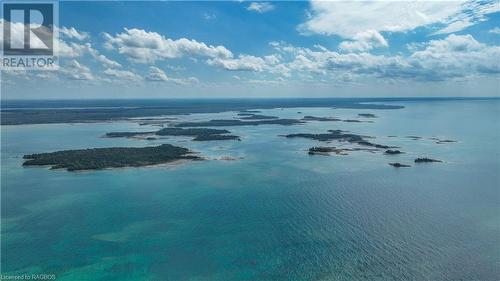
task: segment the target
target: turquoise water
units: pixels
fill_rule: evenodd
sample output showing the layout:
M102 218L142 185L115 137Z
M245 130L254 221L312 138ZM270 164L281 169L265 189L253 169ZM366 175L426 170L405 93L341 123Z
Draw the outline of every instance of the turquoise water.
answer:
M107 132L156 128L128 122L85 124L66 124L2 126L1 174L2 196L1 271L7 275L33 273L56 274L58 280L431 280L498 280L500 274L500 101L434 101L396 102L406 107L399 110L372 110L317 108L264 109L262 114L296 118L307 115L355 118L358 113L376 113L375 123L309 122L305 125L281 126L229 127L230 131L241 136L243 141L192 142L187 137L171 137L154 141L101 138ZM52 171L45 168L23 168L21 156L28 153L90 147L156 145L160 143L171 143L188 147L211 159L227 156L243 159L232 161L213 160L142 168L131 168L85 172ZM377 137L373 142L400 146L406 154L390 156L356 151L347 156L307 156L307 148L321 143L305 139L286 139L278 135L301 132L323 132L329 129L339 129ZM417 165L404 169L391 168L387 162L409 163L421 155L441 159L446 163ZM201 120L234 117L236 112L197 114L179 117L188 120ZM427 137L454 139L458 143L436 144ZM413 140L403 137L410 135L423 136L423 140Z

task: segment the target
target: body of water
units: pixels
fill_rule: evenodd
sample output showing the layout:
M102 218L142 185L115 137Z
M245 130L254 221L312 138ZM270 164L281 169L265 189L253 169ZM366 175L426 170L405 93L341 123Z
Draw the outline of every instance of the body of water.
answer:
M261 114L300 119L305 115L354 119L358 113L375 113L374 123L314 122L291 126L271 125L228 127L231 132L242 137L242 141L193 142L189 137L171 137L149 140L102 138L106 132L158 129L152 126L140 126L135 122L116 122L81 124L53 124L1 126L1 211L1 270L4 275L40 273L55 274L58 280L159 280L319 280L499 280L500 274L500 100L438 100L388 102L406 108L389 110L337 109L323 107L264 109ZM219 159L226 156L238 159L233 161L213 160L172 164L155 167L129 168L79 172L22 166L24 154L70 149L96 147L157 145L169 143L187 147L210 159ZM332 128L374 137L373 142L401 147L405 154L395 155L357 151L345 156L308 156L307 149L312 146L354 146L346 143L326 143L305 139L288 139L279 135L304 132L323 133ZM237 111L176 116L180 120L208 120L236 117ZM443 163L413 164L416 157L439 158ZM411 163L411 168L392 168L388 162ZM453 143L436 144L435 138L457 140ZM418 141L406 136L421 136Z

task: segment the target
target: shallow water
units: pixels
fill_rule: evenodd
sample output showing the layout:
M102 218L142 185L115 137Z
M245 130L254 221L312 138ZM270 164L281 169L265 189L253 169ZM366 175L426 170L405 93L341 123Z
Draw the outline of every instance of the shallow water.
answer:
M2 186L2 273L7 275L30 273L56 274L59 280L498 280L500 271L500 101L430 101L398 102L406 107L398 110L378 110L311 108L265 109L262 114L298 118L306 115L356 118L358 113L376 113L375 123L309 122L305 125L228 127L232 133L242 136L243 141L192 142L189 137L169 137L153 141L101 138L106 132L149 130L158 128L125 122L85 124L65 124L2 126L1 182ZM187 147L210 159L227 156L244 158L234 161L211 160L153 167L77 172L22 167L22 155L38 152L91 147L156 145L162 143L171 143ZM306 149L322 143L305 139L287 139L279 135L302 132L325 132L329 129L340 129L376 137L373 142L400 146L406 154L387 156L380 153L354 152L347 156L309 156ZM176 117L186 120L202 120L234 117L236 112L197 114ZM414 165L413 159L424 156L440 159L446 162ZM414 167L398 169L388 166L388 162L410 163ZM428 137L457 140L457 143L437 144ZM422 140L412 140L404 136L423 136ZM340 146L335 141L327 145Z

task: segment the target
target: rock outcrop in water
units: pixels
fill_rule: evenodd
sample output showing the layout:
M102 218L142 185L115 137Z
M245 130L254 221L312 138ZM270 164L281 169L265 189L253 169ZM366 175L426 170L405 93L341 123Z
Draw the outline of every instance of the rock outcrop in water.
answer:
M310 115L302 117L302 120L307 121L340 121L342 120L337 118L331 117L324 117L308 116Z
M444 161L429 158L425 157L421 157L423 158L418 158L413 161L416 163L427 163L438 162L442 162Z
M396 163L389 163L389 165L390 165L397 168L406 167L411 167L410 165L398 163L399 162L394 162Z
M134 147L120 147L67 150L48 153L43 153L24 155L25 161L22 166L44 166L49 165L53 169L67 169L68 171L89 170L126 167L136 167L162 164L178 160L201 160L200 157L192 155L190 151L186 148L175 146L168 144L163 144L159 146L138 148Z
M388 155L394 155L404 153L399 150L392 150L388 149L390 150L386 150L384 153Z
M370 118L376 118L378 117L374 114L370 113L362 113L358 114L359 117Z

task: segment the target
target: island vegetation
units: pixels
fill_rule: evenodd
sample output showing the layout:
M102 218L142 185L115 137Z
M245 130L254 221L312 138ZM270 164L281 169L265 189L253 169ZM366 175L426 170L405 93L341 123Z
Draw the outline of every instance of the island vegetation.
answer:
M358 114L359 117L370 118L376 118L378 117L374 114L370 113L362 113Z
M2 107L0 120L2 125L36 124L54 123L98 122L130 119L131 118L150 117L198 113L215 113L231 111L238 111L242 113L259 113L255 108L271 109L276 108L321 107L327 107L361 109L400 109L404 106L367 103L362 100L322 99L292 99L270 100L263 99L237 100L214 100L201 102L197 100L190 101L182 100L130 100L102 101L98 100L78 101L36 101L32 102L2 101ZM167 120L160 121L149 120L144 124L150 124L156 122L167 122Z
M416 163L426 163L439 162L443 162L440 160L424 157L420 158L417 158L413 161Z
M402 154L403 152L399 150L394 150L388 149L390 150L386 150L384 153L388 155L391 155Z
M215 119L215 120L196 122L182 122L175 125L177 127L202 127L235 126L246 126L269 125L283 125L287 126L305 123L299 120L293 119L277 119L267 120L245 121L235 119L233 120Z
M289 134L284 137L291 138L304 138L316 140L321 141L330 141L334 140L341 141L346 141L352 143L359 144L357 145L367 146L384 149L393 148L397 148L395 147L373 143L364 139L364 136L359 135L345 132L341 130L329 130L328 133L319 134L307 133L303 133Z
M348 155L348 152L357 151L363 151L374 152L374 150L373 149L353 148L346 148L326 147L313 147L309 148L308 153L310 155L330 155L330 153L334 153L337 155Z
M25 161L22 166L51 166L51 169L67 169L68 171L89 170L93 170L109 168L130 167L136 167L154 165L167 163L178 160L201 160L199 156L192 155L190 151L186 148L175 146L168 144L163 144L159 146L137 148L139 147L123 147L97 148L59 151L47 153L43 153L24 155Z
M324 117L308 116L310 115L302 117L302 120L307 121L340 121L342 120L337 118L331 117Z
M406 167L411 167L411 165L404 164L396 162L394 163L389 163L389 165L397 168Z
M106 137L116 138L117 137L134 137L151 135L153 134L159 136L194 136L193 140L196 141L224 140L241 140L239 136L231 135L226 135L231 132L227 130L204 128L182 128L170 127L168 128L163 128L158 131L138 132L115 132L107 133Z

